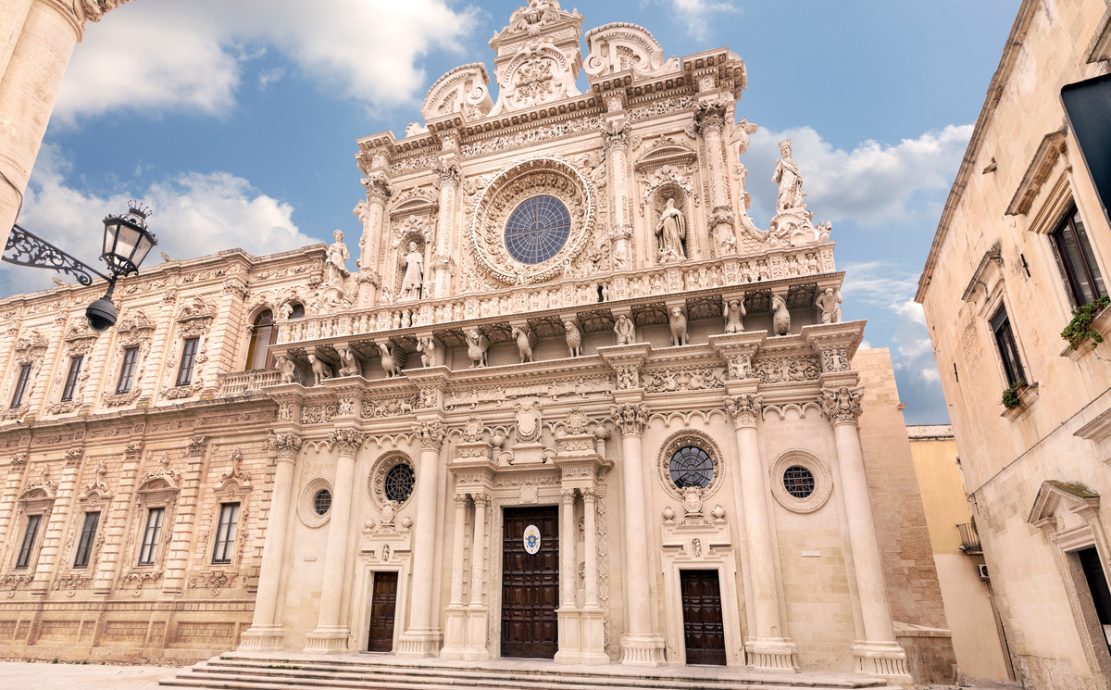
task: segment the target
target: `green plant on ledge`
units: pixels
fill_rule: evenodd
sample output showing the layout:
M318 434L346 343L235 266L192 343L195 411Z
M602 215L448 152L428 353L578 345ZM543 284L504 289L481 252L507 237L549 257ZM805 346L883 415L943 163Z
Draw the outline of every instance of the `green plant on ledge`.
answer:
M1092 328L1092 324L1098 314L1111 304L1111 299L1105 295L1076 309L1071 320L1061 333L1061 337L1068 341L1072 350L1077 350L1087 341L1091 340L1093 349L1105 340L1103 336L1097 331Z
M1019 392L1027 386L1025 381L1020 380L1008 388L1003 391L1002 398L1002 403L1006 409L1010 410L1019 407L1022 403Z

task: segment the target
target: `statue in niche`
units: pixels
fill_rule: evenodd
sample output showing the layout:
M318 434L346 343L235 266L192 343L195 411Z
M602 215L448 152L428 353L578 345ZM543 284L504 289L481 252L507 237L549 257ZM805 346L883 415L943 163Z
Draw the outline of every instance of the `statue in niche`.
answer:
M684 245L687 235L686 220L682 211L676 205L674 197L669 197L658 221L655 231L659 246L659 258L661 263L680 261L686 258Z
M747 312L744 305L744 299L743 295L739 298L727 299L723 298L723 315L725 322L725 327L724 332L727 334L732 334L744 332L743 319Z
M839 291L831 287L824 290L818 297L815 304L821 311L822 324L837 323L841 321L842 315L842 311L841 307L842 299Z
M292 302L285 302L278 308L279 318L280 321L288 321L292 315L294 308Z
M404 260L405 269L402 280L400 299L407 300L420 298L424 279L424 273L423 266L424 262L423 253L419 250L418 245L415 241L409 241L408 250Z
M349 252L343 240L344 236L342 231L336 230L333 234L334 242L327 248L325 256L324 284L329 287L342 288L343 284L349 273L345 266L345 262L349 257Z
M632 344L635 340L635 326L632 320L624 314L619 314L616 320L614 328L617 338L617 345L627 345Z
M341 345L336 348L340 358L339 377L357 376L361 374L361 368L355 355L350 346L345 345Z
M785 139L779 143L780 157L771 180L778 185L776 210L780 213L794 209L800 209L804 207L804 194L802 188L802 177L798 167L792 158L792 148L790 139Z
M784 336L790 334L790 328L791 316L785 300L781 295L773 295L772 300L773 324L773 333L777 336Z

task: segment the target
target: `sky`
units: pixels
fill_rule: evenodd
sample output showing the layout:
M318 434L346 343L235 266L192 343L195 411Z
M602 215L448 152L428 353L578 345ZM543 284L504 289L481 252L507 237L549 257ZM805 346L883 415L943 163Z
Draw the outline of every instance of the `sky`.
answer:
M362 230L351 210L363 194L354 160L355 139L389 129L400 137L435 79L458 64L482 60L493 71L489 38L521 3L508 0L234 0L134 0L88 28L66 74L20 216L20 224L86 259L94 258L104 214L123 211L129 198L142 199L156 210L151 222L161 250L174 258L191 258L238 246L259 255L328 239L335 228L356 239ZM867 319L866 344L890 348L908 423L945 423L948 417L921 309L913 301L914 287L1020 0L893 2L887 0L607 0L579 6L586 29L616 20L641 24L655 35L670 58L726 45L745 59L749 82L736 113L760 126L744 159L754 222L766 228L775 199L771 177L779 138L791 137L814 220L832 220L839 269L846 271L844 318ZM0 296L48 287L50 273L0 264Z

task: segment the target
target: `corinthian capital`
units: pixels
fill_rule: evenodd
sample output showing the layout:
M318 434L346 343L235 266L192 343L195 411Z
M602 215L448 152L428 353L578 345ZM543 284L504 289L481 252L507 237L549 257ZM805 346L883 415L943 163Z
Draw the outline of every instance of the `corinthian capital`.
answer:
M84 19L95 22L99 22L103 17L107 13L126 3L129 0L80 0L77 4L79 12L83 12Z
M272 433L269 440L271 449L275 451L279 459L291 461L295 459L302 446L302 441L301 437L294 434L286 433Z
M353 429L336 429L329 440L340 456L354 456L363 443L366 439L367 435Z
M422 449L431 450L439 450L446 435L447 428L439 421L428 421L418 423L413 427L414 433L421 443Z
M435 171L441 184L455 185L461 177L461 171L457 163L446 163L437 167Z
M642 433L648 421L648 407L642 403L626 403L619 405L615 405L611 410L611 415L623 436L638 435Z
M726 111L726 107L724 103L720 102L708 102L700 105L695 115L695 127L699 133L704 134L710 130L719 130L723 127Z
M824 414L833 425L848 424L856 424L862 411L863 388L850 389L846 385L836 389L822 389L820 403Z
M735 424L739 427L755 427L762 411L763 401L760 396L752 394L741 394L724 399L725 410L733 417Z
M385 175L380 172L370 172L361 182L367 193L367 197L369 201L384 201L390 197L392 192L387 179Z

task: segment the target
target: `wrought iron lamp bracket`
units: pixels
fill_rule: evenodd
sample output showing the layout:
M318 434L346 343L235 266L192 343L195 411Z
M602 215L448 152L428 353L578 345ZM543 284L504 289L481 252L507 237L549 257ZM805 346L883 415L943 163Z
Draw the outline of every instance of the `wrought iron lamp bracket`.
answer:
M94 275L104 279L113 287L118 276L109 276L102 273L55 246L36 236L18 225L13 226L7 241L2 258L4 262L24 266L50 269L71 277L84 287L92 284Z

